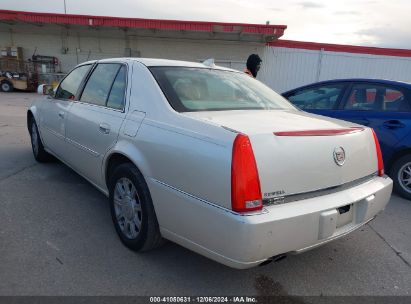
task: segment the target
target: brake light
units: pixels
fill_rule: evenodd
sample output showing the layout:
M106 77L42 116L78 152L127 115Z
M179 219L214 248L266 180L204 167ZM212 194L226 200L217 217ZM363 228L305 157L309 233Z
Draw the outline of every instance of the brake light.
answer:
M378 138L374 130L372 128L372 131L374 139L376 150L378 162L378 176L383 176L384 174L384 167L381 150Z
M242 134L238 134L234 141L232 155L231 190L232 210L238 212L245 212L258 210L262 210L262 197L260 187L260 182L256 163L250 140L249 140L248 136Z
M274 132L274 135L279 136L289 136L287 137L296 136L330 136L343 135L355 133L364 131L364 128L360 127L350 127L352 128L335 129L331 129L309 130L304 130L290 131Z

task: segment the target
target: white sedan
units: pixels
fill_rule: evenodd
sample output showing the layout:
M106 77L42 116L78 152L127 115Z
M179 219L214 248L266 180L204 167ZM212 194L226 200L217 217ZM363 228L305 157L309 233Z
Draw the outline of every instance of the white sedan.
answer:
M158 247L165 238L221 263L236 268L249 268L280 257L284 254L302 252L350 233L374 218L388 203L392 189L392 180L385 175L378 141L372 129L350 123L302 112L263 84L243 73L207 64L151 59L123 58L87 62L78 66L63 79L55 92L36 101L28 110L27 119L34 156L41 163L55 156L89 181L109 198L114 226L122 242L132 250L143 251Z

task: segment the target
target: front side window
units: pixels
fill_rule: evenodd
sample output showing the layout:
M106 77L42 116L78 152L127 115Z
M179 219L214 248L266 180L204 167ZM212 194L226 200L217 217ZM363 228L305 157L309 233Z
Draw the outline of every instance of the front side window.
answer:
M76 68L65 77L61 83L55 95L55 98L62 99L67 99L74 100L81 83L88 72L91 66L92 65L84 65Z
M330 110L335 108L338 99L340 95L343 90L344 85L340 84L334 84L330 85L319 86L314 88L305 89L296 92L287 98L293 103L293 104L300 108L304 110L314 109L319 110Z
M409 101L405 97L404 93L399 89L390 88L382 85L364 84L356 84L352 89L348 99L345 105L345 109L364 111L404 111L406 112L411 111Z
M106 106L111 91L115 80L118 73L122 66L121 64L111 63L103 63L97 65L86 84L80 99L80 101L88 103L102 106ZM119 86L117 85L115 89Z
M258 81L243 73L203 68L171 67L151 67L150 70L159 84L173 108L179 112L202 111L237 110L258 109L268 110L285 109L296 109L288 101Z

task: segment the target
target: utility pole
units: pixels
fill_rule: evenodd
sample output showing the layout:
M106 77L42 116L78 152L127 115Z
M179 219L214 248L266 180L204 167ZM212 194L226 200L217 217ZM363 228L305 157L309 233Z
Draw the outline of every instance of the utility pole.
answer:
M66 0L63 0L64 4L64 13L67 14L66 7Z

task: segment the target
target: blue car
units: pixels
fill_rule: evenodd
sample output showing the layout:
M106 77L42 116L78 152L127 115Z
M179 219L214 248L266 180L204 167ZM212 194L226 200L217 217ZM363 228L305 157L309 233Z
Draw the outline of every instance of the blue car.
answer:
M386 173L393 179L396 192L405 198L411 199L411 84L403 82L369 79L342 79L315 83L294 89L281 94L302 110L312 113L349 121L370 127L374 129L379 139L383 156Z

